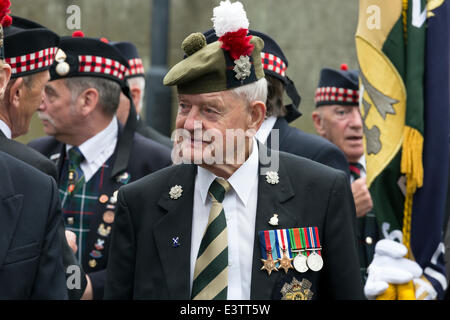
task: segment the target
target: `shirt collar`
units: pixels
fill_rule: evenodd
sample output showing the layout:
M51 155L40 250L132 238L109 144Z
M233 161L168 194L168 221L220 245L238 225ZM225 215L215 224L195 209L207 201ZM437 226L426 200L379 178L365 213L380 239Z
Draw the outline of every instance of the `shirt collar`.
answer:
M115 115L112 120L108 126L103 130L94 136L82 143L79 147L80 150L88 163L94 162L102 152L112 144L117 137L118 133L118 128L117 119ZM66 152L74 146L66 145Z
M277 119L276 117L272 116L271 116L264 120L256 134L255 137L257 139L262 143L265 144L270 133L274 126Z
M249 157L233 174L228 180L228 181L244 205L247 206L247 205L253 185L257 182L259 162L258 149L257 140L253 138L252 150ZM206 204L207 196L210 185L217 177L209 171L199 166L197 174L197 181L201 198L203 204Z
M0 120L0 129L8 139L10 139L12 138L12 134L11 130L8 126L4 121Z

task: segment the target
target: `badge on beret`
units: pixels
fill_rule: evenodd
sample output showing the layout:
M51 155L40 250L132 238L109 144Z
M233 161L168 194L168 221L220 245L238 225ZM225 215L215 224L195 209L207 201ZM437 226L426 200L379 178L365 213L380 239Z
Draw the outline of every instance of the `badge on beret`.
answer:
M57 54L56 52L55 60L57 63L55 71L60 76L64 76L68 74L70 70L70 65L65 61L67 58L66 54L65 53L62 49L58 49Z

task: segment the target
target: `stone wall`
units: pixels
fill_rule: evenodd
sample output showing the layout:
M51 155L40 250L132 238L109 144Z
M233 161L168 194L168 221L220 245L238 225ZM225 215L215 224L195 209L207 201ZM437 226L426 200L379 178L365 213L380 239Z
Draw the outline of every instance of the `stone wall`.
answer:
M310 114L314 108L313 99L321 68L326 67L338 68L344 61L351 68L356 68L356 54L354 44L354 36L357 24L358 2L354 0L241 0L247 12L251 28L268 34L276 40L289 60L287 75L294 81L303 100L300 106L303 116L292 124L308 132L314 132ZM78 5L81 10L81 28L87 37L105 37L112 41L128 40L136 44L146 67L150 67L151 42L150 35L152 0L80 0L76 1L60 0L12 0L12 13L38 22L50 28L61 35L69 35L73 32L67 28L67 19L71 16L65 12L70 5ZM183 39L192 32L204 31L212 27L212 10L220 0L170 0L169 45L169 66L175 64L182 56L180 46ZM34 116L29 134L18 139L23 142L44 135L39 120ZM176 108L174 98L173 107L172 126Z

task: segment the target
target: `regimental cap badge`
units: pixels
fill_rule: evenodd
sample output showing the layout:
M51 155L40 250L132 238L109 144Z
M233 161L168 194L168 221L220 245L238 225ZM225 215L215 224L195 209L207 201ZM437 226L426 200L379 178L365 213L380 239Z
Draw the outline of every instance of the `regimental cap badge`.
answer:
M70 69L70 65L66 62L67 56L63 50L62 49L58 49L58 50L55 57L56 65L55 70L58 75L63 76L67 75L69 73Z

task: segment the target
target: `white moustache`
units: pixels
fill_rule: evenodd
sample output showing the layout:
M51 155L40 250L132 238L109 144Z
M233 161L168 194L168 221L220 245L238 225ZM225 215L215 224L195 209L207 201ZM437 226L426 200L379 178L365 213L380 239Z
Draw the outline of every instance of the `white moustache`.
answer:
M44 120L49 121L53 126L54 124L54 120L49 116L43 113L39 112L38 111L38 116L40 120Z

